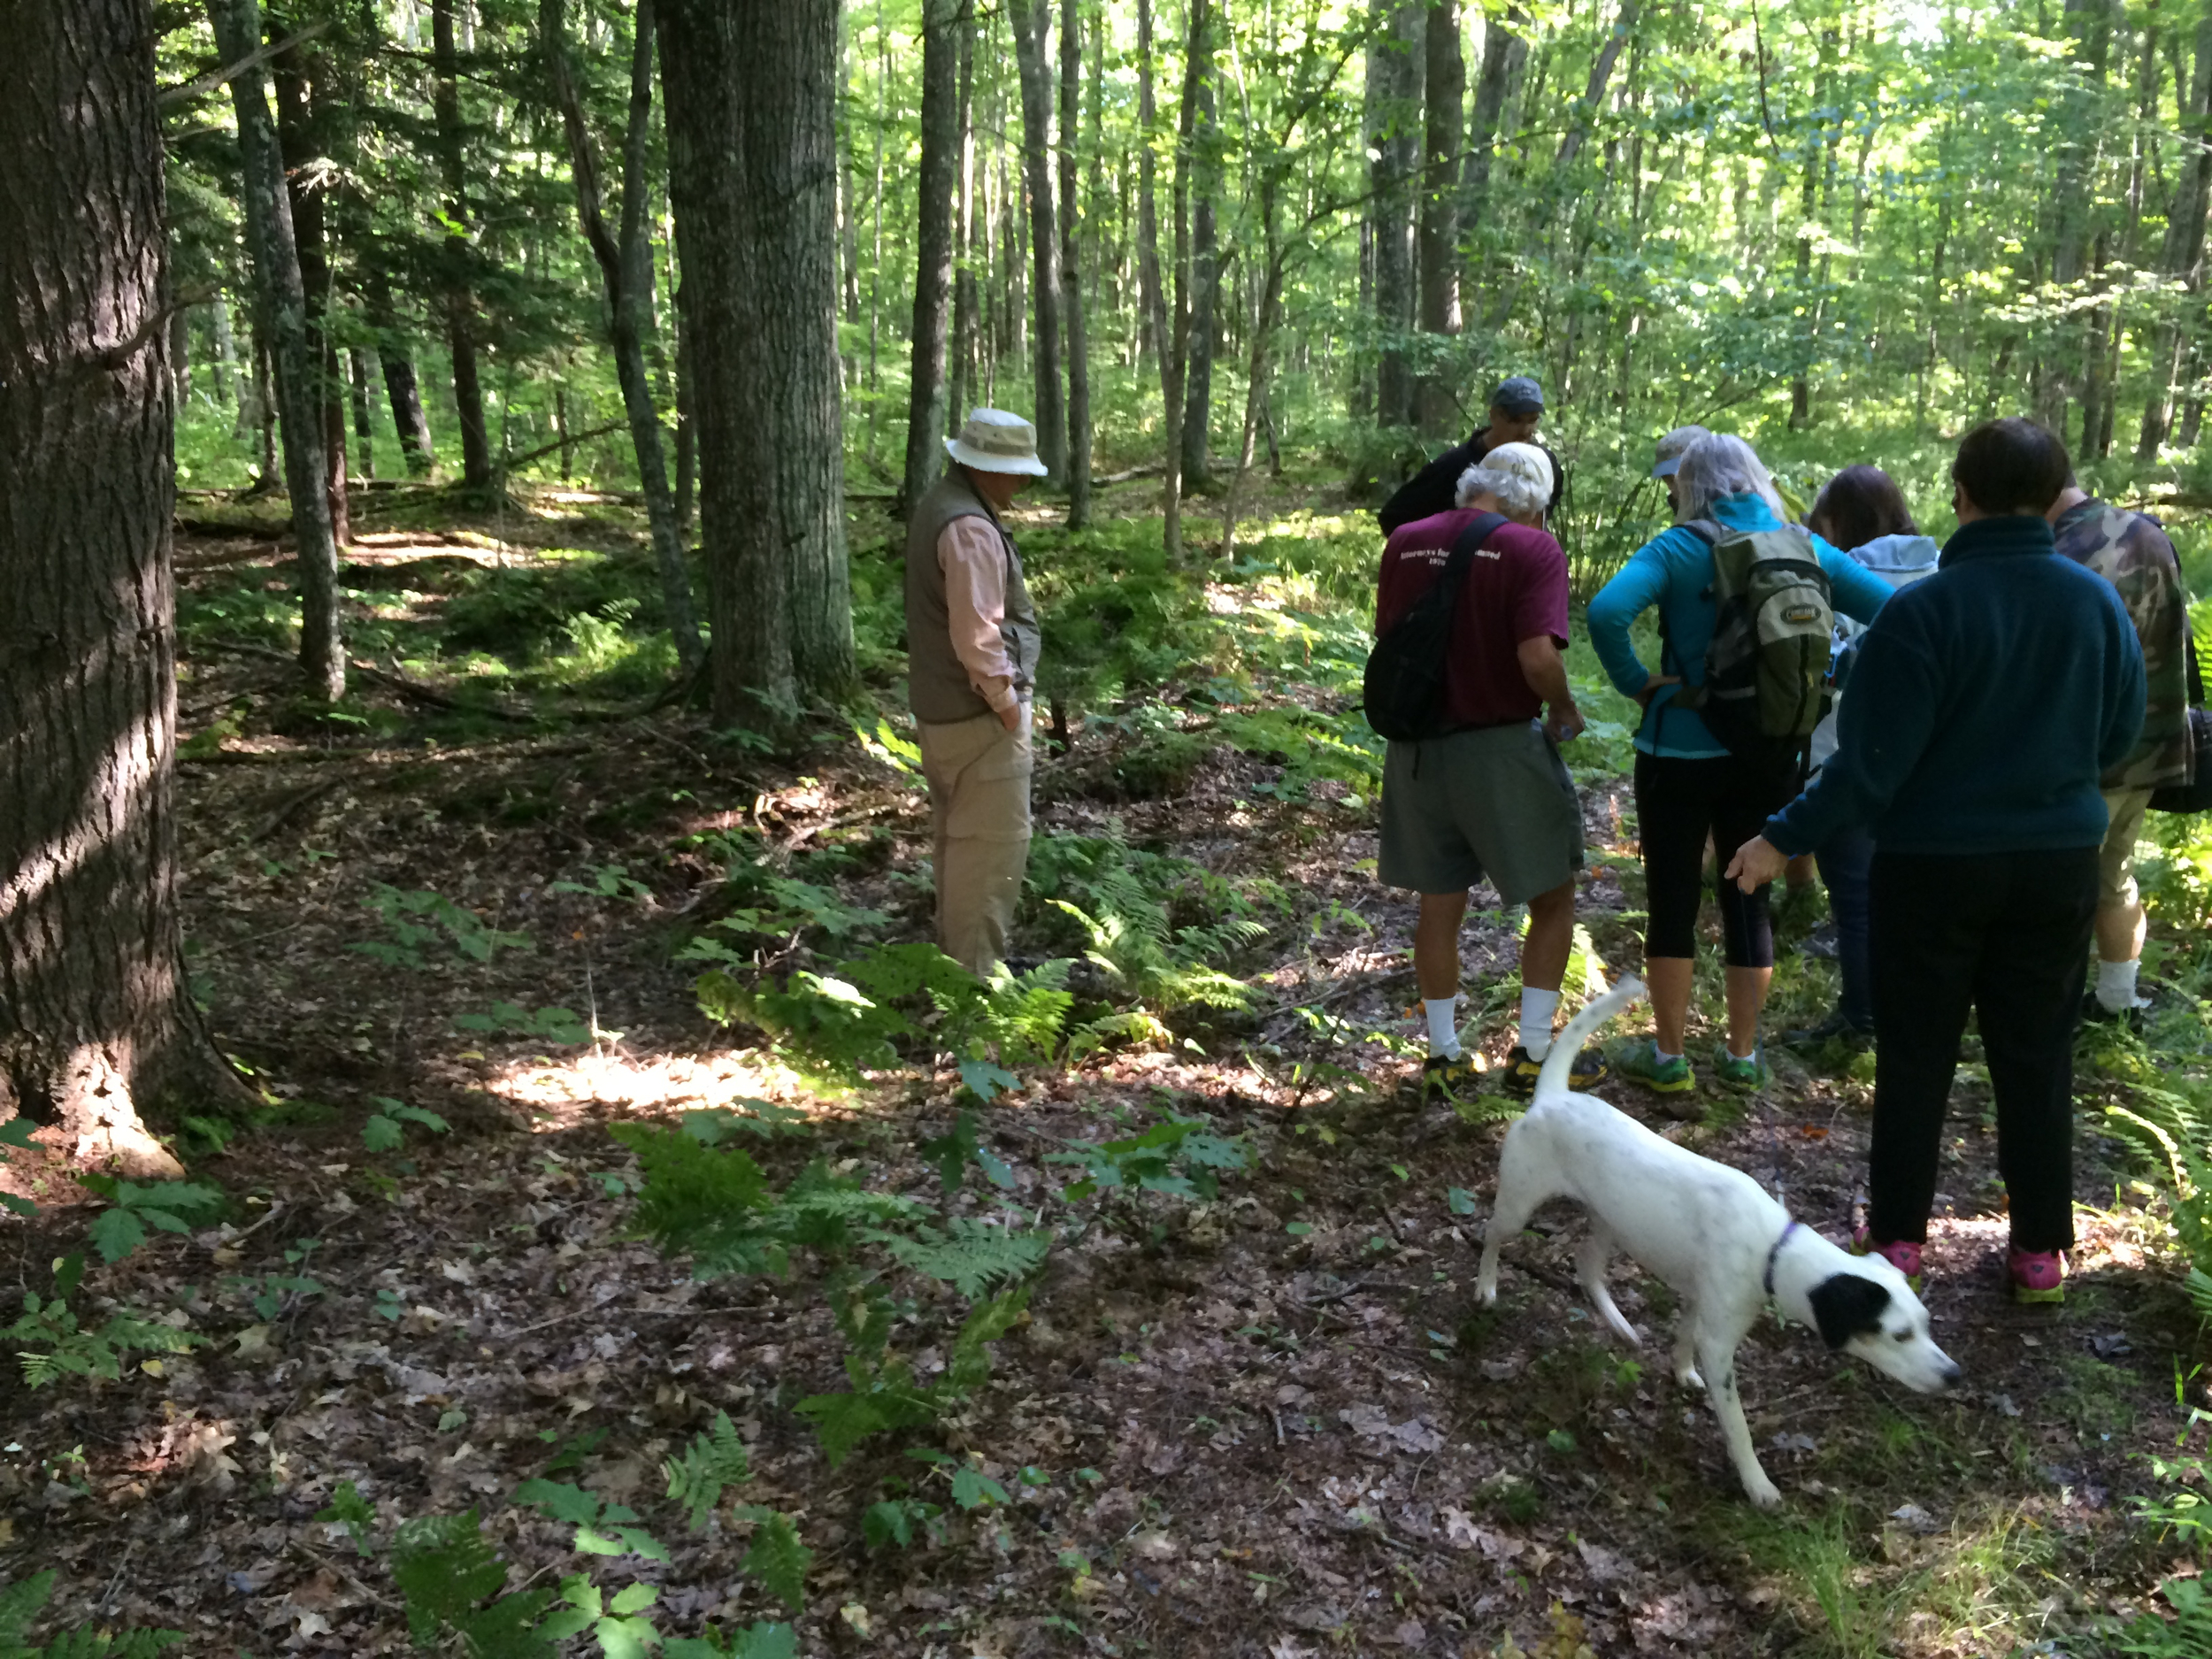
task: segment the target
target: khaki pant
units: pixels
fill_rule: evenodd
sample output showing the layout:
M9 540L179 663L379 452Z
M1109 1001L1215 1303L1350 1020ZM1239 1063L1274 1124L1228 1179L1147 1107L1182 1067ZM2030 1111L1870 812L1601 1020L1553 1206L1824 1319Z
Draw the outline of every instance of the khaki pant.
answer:
M1002 960L1024 877L1031 834L1030 787L1033 766L1030 703L1023 702L1018 731L1008 732L995 712L949 723L917 723L932 816L938 940L946 954L981 978Z
M2100 852L2099 910L2131 911L2140 901L2135 873L2135 847L2141 835L2152 791L2148 788L2103 792L2109 821L2108 833Z

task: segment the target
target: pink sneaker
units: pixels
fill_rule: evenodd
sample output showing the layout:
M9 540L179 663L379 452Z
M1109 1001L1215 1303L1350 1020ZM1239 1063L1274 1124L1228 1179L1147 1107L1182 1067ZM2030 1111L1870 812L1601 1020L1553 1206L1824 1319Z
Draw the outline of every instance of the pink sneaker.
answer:
M2063 1256L2060 1251L2026 1252L2015 1247L2008 1251L2008 1271L2015 1301L2023 1303L2048 1304L2063 1302Z
M1867 1229L1862 1228L1855 1234L1850 1248L1855 1256L1879 1255L1890 1262L1907 1279L1911 1288L1916 1293L1922 1289L1924 1277L1922 1263L1922 1245L1901 1240L1876 1245Z

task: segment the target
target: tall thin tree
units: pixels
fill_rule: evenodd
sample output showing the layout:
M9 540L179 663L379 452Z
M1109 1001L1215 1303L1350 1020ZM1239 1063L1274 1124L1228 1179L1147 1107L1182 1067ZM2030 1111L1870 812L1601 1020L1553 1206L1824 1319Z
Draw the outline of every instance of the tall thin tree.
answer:
M1010 21L1014 36L1022 113L1022 165L1028 195L1034 347L1032 358L1034 390L1033 421L1039 434L1039 454L1055 482L1065 482L1067 428L1061 360L1059 247L1056 233L1051 156L1052 86L1044 53L1051 22L1051 0L1012 0Z
M623 142L619 236L610 231L603 206L598 154L567 54L564 0L540 0L540 34L550 84L563 119L581 228L601 272L609 307L609 335L638 470L671 634L686 675L699 668L705 653L695 619L675 502L670 489L654 393L644 352L653 276L647 164L651 131L655 0L637 0L632 52L630 94Z
M231 78L242 163L242 195L258 303L270 341L272 371L281 419L284 469L296 545L302 608L301 664L315 694L334 703L345 694L346 664L340 636L335 551L327 499L321 398L311 365L303 291L278 135L268 102L265 73L258 63ZM210 0L209 12L219 50L232 63L259 50L263 27L257 0Z
M1367 51L1367 122L1369 133L1371 206L1374 255L1374 323L1378 336L1376 420L1383 427L1408 425L1413 419L1413 376L1406 341L1415 313L1414 188L1421 131L1421 81L1425 61L1425 8L1420 0L1371 0L1371 35Z
M1067 342L1068 422L1067 481L1070 494L1069 528L1084 528L1090 521L1092 442L1087 337L1084 281L1084 209L1079 192L1082 38L1079 0L1063 0L1060 50L1060 124L1059 173L1062 240L1061 276ZM1102 39L1094 41L1094 51L1104 49Z
M447 227L442 274L455 399L462 443L464 488L479 495L491 488L495 477L477 349L478 319L473 279L474 250L472 244L465 139L459 99L459 58L455 33L454 0L430 0L433 27L434 137L445 193L444 208Z
M1213 365L1219 314L1217 204L1221 176L1221 149L1214 56L1218 12L1202 0L1193 5L1185 90L1188 138L1179 166L1190 181L1189 321L1181 439L1182 471L1186 492L1206 492L1212 488L1210 436Z
M1418 320L1422 334L1438 337L1456 336L1462 326L1458 279L1460 183L1464 71L1459 0L1431 0L1425 20L1424 163L1417 223ZM1432 346L1416 381L1416 416L1424 435L1439 436L1452 424L1456 411L1440 349Z
M1138 264L1147 327L1154 346L1162 388L1165 441L1163 491L1164 546L1171 561L1181 555L1180 427L1182 414L1180 369L1171 343L1159 249L1156 152L1157 113L1154 86L1152 0L1138 0L1139 172Z
M959 85L960 32L972 16L972 0L924 0L920 139L916 230L917 262L911 323L909 416L901 507L910 507L939 476L944 458L941 434L946 424L948 310L955 254L953 196L960 141Z

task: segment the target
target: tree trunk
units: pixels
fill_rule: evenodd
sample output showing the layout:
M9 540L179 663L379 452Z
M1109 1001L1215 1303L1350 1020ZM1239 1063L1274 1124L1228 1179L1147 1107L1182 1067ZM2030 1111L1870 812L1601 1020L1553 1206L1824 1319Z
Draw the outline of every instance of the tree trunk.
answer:
M784 0L777 5L729 6L721 0L662 0L658 11L672 201L685 279L678 296L692 350L701 473L701 524L712 618L711 680L715 718L723 725L787 726L804 697L841 695L855 677L843 503L843 468L837 357L834 191L837 6L834 0Z
M1572 165L1586 138L1588 127L1601 104L1611 74L1636 26L1640 0L1623 0L1613 27L1592 64L1583 96L1577 105L1574 121L1562 140L1555 158L1554 173L1563 173Z
M682 322L683 304L680 284L676 285L677 362L676 368L677 422L675 445L674 511L679 536L687 538L693 518L696 474L696 427L693 414L692 355L687 332Z
M142 1111L207 1099L242 1104L249 1097L217 1055L188 992L178 908L174 787L175 641L170 534L173 494L172 383L165 352L163 145L155 98L154 33L138 0L42 0L9 8L15 74L0 107L0 196L11 208L0 246L0 587L9 595L0 637L0 707L6 710L7 788L0 789L0 1107L61 1127L73 1156L135 1177L172 1178L183 1171L143 1127Z
M365 357L363 350L357 347L349 349L346 355L349 373L349 396L357 447L360 457L361 473L365 480L373 481L375 475L373 451L373 434Z
M2072 82L2062 97L2060 127L2063 147L2053 196L2055 210L2050 280L2062 303L2087 279L2096 230L2096 176L2101 144L2101 107L2115 0L2066 0L2064 12L2073 41ZM2087 365L2089 333L2085 317L2070 314L2059 323L2035 377L2035 413L2047 426L2061 430L2070 392L2078 396Z
M1183 486L1186 493L1209 492L1212 488L1210 447L1211 375L1218 325L1218 258L1216 204L1221 170L1214 43L1216 30L1210 5L1194 10L1187 63L1186 97L1189 139L1180 165L1191 180L1191 241L1186 386L1181 437Z
M235 344L227 298L218 293L211 305L216 355L211 367L218 404L231 403L241 395L241 383L234 378L237 366Z
M1138 0L1139 41L1139 264L1146 319L1155 346L1162 384L1164 417L1166 431L1164 493L1164 546L1171 562L1181 557L1179 483L1181 396L1179 373L1168 344L1166 307L1160 262L1153 131L1157 118L1153 78L1151 0Z
M340 377L337 350L325 323L333 299L332 275L325 211L326 193L319 181L327 168L326 144L310 87L329 72L324 59L309 47L278 55L273 61L278 127L304 301L308 367L322 421L326 495L334 541L342 548L351 544L343 384Z
M262 314L267 319L272 369L281 416L285 476L296 541L302 604L301 663L314 694L333 703L344 695L346 664L340 637L335 549L327 503L322 403L310 363L303 295L283 164L259 66L232 79L242 165L242 197ZM247 57L262 44L257 0L210 0L209 10L219 50L227 63Z
M979 374L981 342L975 209L976 166L972 96L974 18L972 5L962 7L956 32L958 81L957 119L959 145L956 222L957 262L955 273L951 389L946 425L949 429L957 425L975 400Z
M1082 55L1079 0L1063 0L1061 43L1060 117L1061 138L1059 173L1062 236L1061 274L1067 348L1068 408L1067 482L1070 493L1069 529L1085 528L1090 521L1092 435L1087 360L1087 326L1082 277L1083 250L1079 183ZM1094 37L1094 50L1102 50L1102 40Z
M1460 223L1462 244L1471 250L1462 285L1471 291L1475 286L1479 259L1471 252L1483 245L1491 180L1495 166L1494 151L1507 105L1528 53L1525 41L1509 31L1525 21L1517 6L1502 18L1491 17L1486 22L1484 51L1470 124Z
M959 31L973 0L925 0L916 244L917 260L910 332L910 403L905 460L900 500L902 517L940 475L945 459L941 434L946 424L947 324L954 254L953 192L959 143L958 102Z
M1060 289L1051 154L1052 85L1045 58L1045 40L1050 26L1051 0L1012 0L1010 21L1015 41L1023 125L1022 163L1029 202L1034 347L1032 361L1034 388L1033 420L1038 433L1039 454L1055 483L1064 483L1066 473L1066 418L1061 368Z
M433 26L434 82L433 101L437 150L445 190L445 211L450 226L444 247L443 286L453 382L463 452L464 488L480 495L492 489L495 479L475 341L475 304L472 277L472 250L470 243L464 129L460 114L454 27L454 0L430 0Z
M1366 101L1370 153L1371 215L1373 226L1375 323L1378 337L1376 419L1380 427L1405 426L1413 420L1413 375L1405 342L1414 319L1413 191L1420 135L1421 77L1424 66L1424 8L1418 0L1370 0L1373 30L1367 50Z
M433 465L434 451L414 365L399 335L387 280L381 273L373 269L365 286L368 320L377 335L377 356L406 472L411 476L427 476Z
M1459 183L1465 71L1461 36L1462 21L1459 0L1432 0L1426 15L1425 162L1418 224L1419 326L1423 333L1437 336L1456 336L1463 327L1458 283ZM1455 424L1456 409L1440 348L1425 365L1417 383L1416 414L1424 435L1439 437Z
M2208 202L2212 202L2212 10L2197 23L2193 65L2180 125L2185 140L2163 248L2162 268L2170 281L2178 283L2191 302L2202 289ZM2137 449L2138 459L2155 460L2173 417L2173 403L2185 349L2185 331L2171 317L2159 326L2152 352L2152 366L2159 377L2146 403Z
M540 33L554 96L563 118L581 228L599 265L609 303L611 341L643 495L668 624L682 671L687 676L700 666L705 653L696 624L682 542L664 463L660 425L645 357L644 332L652 279L646 166L651 125L654 0L637 0L632 56L631 91L624 142L619 241L604 222L596 150L568 66L563 0L540 0Z

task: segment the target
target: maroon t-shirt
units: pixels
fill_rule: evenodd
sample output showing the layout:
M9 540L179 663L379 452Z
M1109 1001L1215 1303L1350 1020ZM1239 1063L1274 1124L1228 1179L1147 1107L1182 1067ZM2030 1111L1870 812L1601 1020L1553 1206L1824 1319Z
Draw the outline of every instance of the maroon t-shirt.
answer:
M1528 687L1517 657L1520 641L1548 634L1563 649L1569 644L1569 576L1562 547L1549 534L1508 521L1494 531L1475 554L1466 575L1453 628L1446 686L1447 712L1455 725L1486 727L1530 720L1541 713L1542 699ZM1379 579L1377 635L1390 627L1418 595L1440 578L1458 536L1479 515L1474 510L1455 510L1402 526L1388 537Z

